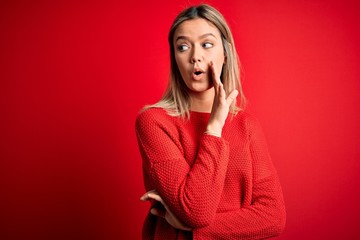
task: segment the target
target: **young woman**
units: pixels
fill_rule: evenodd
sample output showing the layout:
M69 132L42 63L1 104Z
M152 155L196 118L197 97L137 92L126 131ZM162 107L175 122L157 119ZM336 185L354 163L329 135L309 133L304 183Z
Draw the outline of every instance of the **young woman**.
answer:
M158 103L147 107L138 116L136 122L136 132L143 161L144 182L147 192L140 199L152 203L143 228L143 239L261 239L279 235L283 230L285 223L285 210L281 187L276 172L270 158L262 131L256 119L244 110L245 101L240 82L237 55L232 34L223 16L213 7L206 5L187 8L177 16L169 32L169 41L171 57L171 71L170 82L164 95Z

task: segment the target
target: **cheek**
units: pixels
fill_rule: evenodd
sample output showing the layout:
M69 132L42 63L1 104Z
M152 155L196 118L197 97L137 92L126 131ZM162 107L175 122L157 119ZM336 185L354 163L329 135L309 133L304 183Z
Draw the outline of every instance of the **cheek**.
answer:
M187 78L188 70L189 72L189 67L186 61L183 57L179 58L176 58L176 60L177 66L183 79L185 80Z
M176 63L180 71L182 71L182 70L184 67L184 63L182 58L178 56L175 56Z
M216 65L217 71L220 75L221 73L223 68L224 60L225 60L224 56L218 56L215 60L214 58Z
M224 63L225 58L223 49L219 47L216 52L215 51L212 57L213 61L215 62L218 67L218 70L221 70Z

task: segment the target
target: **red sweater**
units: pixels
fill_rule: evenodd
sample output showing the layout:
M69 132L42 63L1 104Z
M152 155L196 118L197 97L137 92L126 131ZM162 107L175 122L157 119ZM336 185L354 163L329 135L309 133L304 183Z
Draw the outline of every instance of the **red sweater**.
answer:
M264 136L257 120L246 112L241 112L233 117L229 115L224 126L221 138L210 135L204 134L210 115L209 113L191 112L190 120L169 116L163 109L153 108L139 114L136 121L136 132L143 163L144 184L147 191L156 189L176 216L194 230L190 232L181 231L174 228L161 218L148 214L143 227L143 239L261 239L279 235L283 230L285 223L285 210L281 187L267 148Z

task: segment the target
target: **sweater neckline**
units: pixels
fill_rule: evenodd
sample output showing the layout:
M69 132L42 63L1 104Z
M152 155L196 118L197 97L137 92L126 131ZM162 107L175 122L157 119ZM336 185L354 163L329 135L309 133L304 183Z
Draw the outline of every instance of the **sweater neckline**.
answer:
M189 110L190 114L195 115L202 115L206 116L212 114L209 112L204 112L194 111L190 110L190 112Z
M211 113L206 112L190 111L190 118L197 119L208 120L210 117Z

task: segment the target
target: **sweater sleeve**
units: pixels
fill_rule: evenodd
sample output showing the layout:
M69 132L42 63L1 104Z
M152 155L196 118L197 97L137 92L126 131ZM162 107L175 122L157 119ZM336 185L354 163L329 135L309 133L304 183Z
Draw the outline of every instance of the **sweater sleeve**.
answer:
M162 115L147 114L147 111L139 115L136 122L136 133L143 162L144 180L150 182L152 187L157 190L169 207L180 220L190 227L195 228L203 227L209 225L214 219L223 188L229 155L229 149L228 142L223 139L205 134L201 137L196 158L191 166L184 157L184 153L180 143L177 129L173 122L169 121L168 117L161 119Z
M194 240L207 239L262 239L277 236L284 230L286 215L282 191L278 177L269 155L265 140L259 124L256 121L251 124L250 143L250 153L253 166L253 178L252 201L248 206L243 206L234 211L222 212L216 213L213 223L207 227L195 229L193 233L194 235Z

